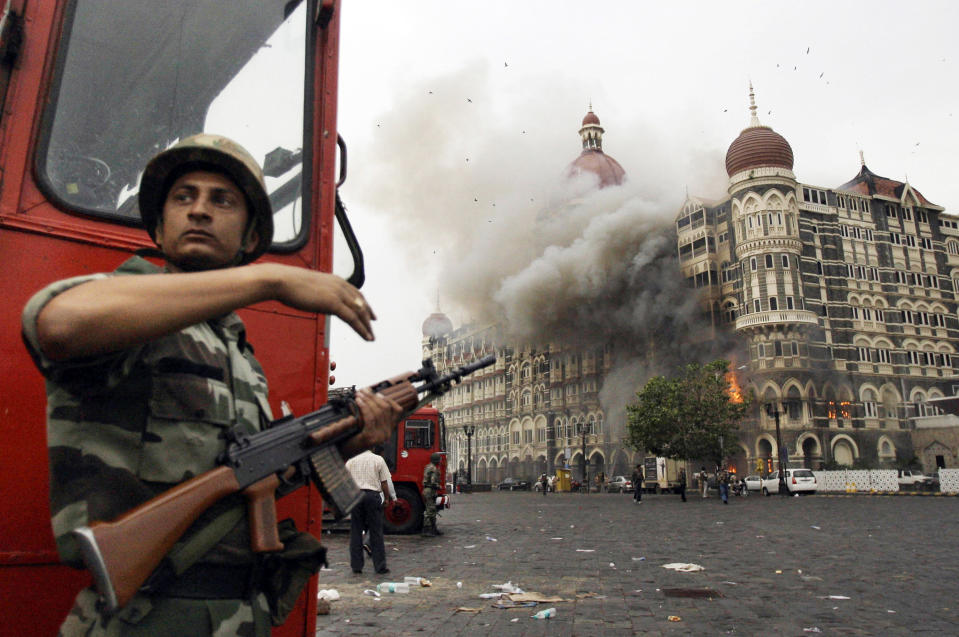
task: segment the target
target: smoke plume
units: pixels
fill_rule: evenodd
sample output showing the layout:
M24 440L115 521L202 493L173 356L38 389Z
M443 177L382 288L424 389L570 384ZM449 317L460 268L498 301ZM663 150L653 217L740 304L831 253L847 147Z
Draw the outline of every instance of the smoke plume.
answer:
M456 319L501 324L510 342L556 343L583 348L612 344L615 363L600 394L610 424L616 427L625 406L650 376L671 371L683 364L728 355L733 345L713 334L694 290L688 287L679 270L674 222L686 182L719 193L725 181L721 152L707 149L676 156L675 148L699 148L681 132L661 131L641 121L641 112L609 109L622 123L616 124L597 107L606 131L603 148L623 165L628 177L624 185L597 190L594 176L586 174L567 179L566 168L581 150L577 132L586 109L583 99L558 78L525 78L522 89L501 86L488 67L479 64L436 80L429 86L412 86L381 122L375 143L377 158L365 171L372 177L362 185L363 197L376 207L391 211L391 232L419 256L433 252L443 273L438 282L446 312Z

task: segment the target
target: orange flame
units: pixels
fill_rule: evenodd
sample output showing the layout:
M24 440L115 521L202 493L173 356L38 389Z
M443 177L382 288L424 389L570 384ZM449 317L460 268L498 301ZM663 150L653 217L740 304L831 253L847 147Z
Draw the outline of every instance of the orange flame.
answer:
M727 392L732 403L742 403L743 399L742 392L735 375L731 370L726 374L725 379L728 384Z

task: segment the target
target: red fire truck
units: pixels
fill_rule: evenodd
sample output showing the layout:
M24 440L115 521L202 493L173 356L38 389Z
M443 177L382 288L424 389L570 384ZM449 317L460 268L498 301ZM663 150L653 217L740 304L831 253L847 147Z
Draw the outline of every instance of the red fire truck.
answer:
M423 474L433 452L441 453L440 475L445 477L447 464L445 449L445 425L442 414L434 407L428 405L418 409L401 422L384 445L383 456L389 469L396 494L396 502L384 509L384 532L395 534L411 534L421 530L425 505L423 490ZM324 522L327 526L341 529L345 527L345 520L337 521L332 510L328 506L324 510ZM449 507L450 500L443 480L436 497L438 511ZM335 394L344 390L334 388L331 393Z
M335 219L339 221L357 264L352 281L362 281L362 260L340 206L336 206L336 185L345 177L345 145L337 143L336 108L340 0L185 0L159 5L153 0L3 0L0 27L0 284L5 296L0 309L0 571L0 632L12 635L53 635L78 591L89 582L88 574L59 565L49 521L44 387L21 342L18 316L31 294L57 278L112 270L135 250L152 245L140 222L135 200L141 170L150 156L191 134L210 131L234 138L264 162L276 216L275 244L263 259L331 272ZM299 312L273 302L240 312L270 381L274 414L283 400L299 415L326 403L329 370L328 331L326 317ZM320 535L322 502L312 486L280 500L280 517L293 517L298 527ZM285 624L274 635L314 635L317 585L315 577Z
M449 499L445 487L446 465L445 442L445 426L441 413L430 405L418 410L401 423L385 447L384 456L389 467L397 498L395 505L386 508L384 529L388 533L416 533L422 528L424 504L422 488L423 474L433 452L442 452L440 475L444 477L437 498L438 509L449 507Z

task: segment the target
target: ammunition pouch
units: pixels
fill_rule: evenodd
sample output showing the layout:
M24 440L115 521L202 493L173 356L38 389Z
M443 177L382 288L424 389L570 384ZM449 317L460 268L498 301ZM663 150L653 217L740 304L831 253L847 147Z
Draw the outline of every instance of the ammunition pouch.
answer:
M309 580L314 575L326 564L326 550L315 537L308 533L299 532L291 519L285 519L278 524L280 542L284 543L284 550L276 553L263 554L259 584L269 603L272 625L277 626L282 624L294 607L303 589Z

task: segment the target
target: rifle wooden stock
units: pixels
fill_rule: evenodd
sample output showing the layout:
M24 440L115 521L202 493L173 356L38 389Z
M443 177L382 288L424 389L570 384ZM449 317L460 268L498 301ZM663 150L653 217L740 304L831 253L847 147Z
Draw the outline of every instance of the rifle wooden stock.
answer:
M231 468L222 466L193 478L159 495L111 522L94 522L87 528L75 532L86 562L92 573L97 587L104 599L107 612L112 612L122 607L130 600L175 544L200 515L219 500L239 490L240 486Z

